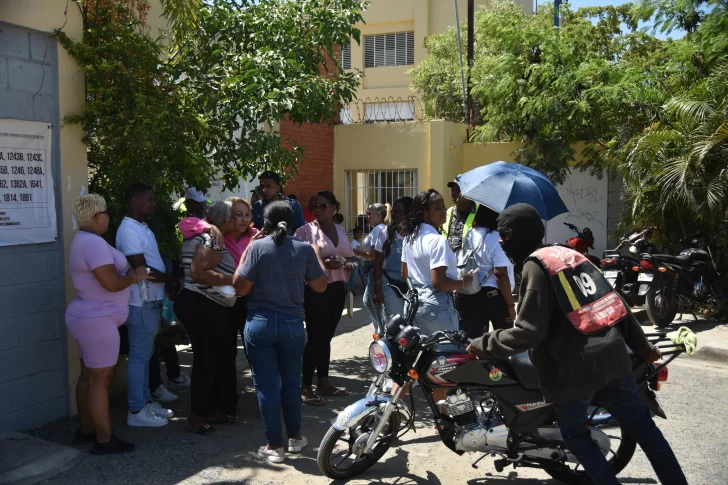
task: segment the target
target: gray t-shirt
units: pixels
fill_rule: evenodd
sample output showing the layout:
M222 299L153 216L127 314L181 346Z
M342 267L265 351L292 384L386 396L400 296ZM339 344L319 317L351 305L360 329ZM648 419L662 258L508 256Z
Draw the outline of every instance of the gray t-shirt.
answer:
M304 318L304 287L306 281L312 281L324 275L313 247L308 243L293 237L286 237L282 245L278 246L270 237L253 242L249 249L244 264L238 271L238 276L254 283L247 305L250 311L261 310L276 311Z

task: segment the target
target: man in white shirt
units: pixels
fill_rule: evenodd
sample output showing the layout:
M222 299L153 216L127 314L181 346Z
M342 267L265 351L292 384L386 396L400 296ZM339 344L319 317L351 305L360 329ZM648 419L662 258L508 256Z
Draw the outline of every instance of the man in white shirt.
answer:
M152 427L160 427L166 425L174 413L152 401L148 383L149 373L149 362L154 350L154 342L160 327L160 322L166 285L174 293L179 288L176 279L164 272L164 266L155 237L145 222L156 210L156 197L152 188L144 184L133 184L127 189L126 196L128 211L117 232L116 239L116 248L125 255L132 268L145 267L150 269L150 279L148 283L148 299L143 300L138 285L132 285L129 306L129 314L126 324L128 328L129 348L127 375L127 384L129 413L126 421L129 426Z

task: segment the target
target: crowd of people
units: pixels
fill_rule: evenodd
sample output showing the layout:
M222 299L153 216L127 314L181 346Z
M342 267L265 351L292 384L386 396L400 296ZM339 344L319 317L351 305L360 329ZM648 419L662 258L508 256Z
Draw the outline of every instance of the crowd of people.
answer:
M392 316L404 313L405 281L409 276L421 299L415 322L425 333L462 328L477 337L487 330L487 315L495 328L502 328L513 319L513 267L500 249L494 225L496 214L461 197L456 183L449 184L454 207L447 211L444 198L434 189L389 203L373 203L366 209L366 225L353 227L348 237L339 203L333 193L324 189L310 199L305 211L293 196L283 196L279 174L264 171L249 200L237 197L213 203L194 187L186 190L183 208L188 215L177 224L183 239L178 273L160 253L155 235L146 223L158 206L153 187L134 183L126 192L127 212L118 229L114 248L101 237L109 228L110 213L101 195L83 195L74 204L74 216L80 227L70 248L70 273L78 296L67 306L67 327L78 343L82 369L76 390L80 421L74 443L91 443L94 454L122 453L135 447L112 433L108 403L109 386L120 350L119 326L126 325L129 343L127 372L128 426L163 427L175 413L162 405L178 399L162 382L159 359L166 363L168 387L190 388L191 408L184 427L192 433L212 435L218 425L239 422L236 359L239 332L251 369L268 442L258 453L275 464L285 460L285 452L298 453L308 444L301 432L301 405L324 406L329 396L348 396L348 392L330 381L331 343L349 297L360 279L365 303L375 328L381 328ZM478 273L457 277L456 251L470 247L479 265ZM188 337L194 357L190 378L181 372L174 342ZM476 295L458 295L457 290L469 285L473 278L479 278L482 290ZM286 443L279 418L283 415Z

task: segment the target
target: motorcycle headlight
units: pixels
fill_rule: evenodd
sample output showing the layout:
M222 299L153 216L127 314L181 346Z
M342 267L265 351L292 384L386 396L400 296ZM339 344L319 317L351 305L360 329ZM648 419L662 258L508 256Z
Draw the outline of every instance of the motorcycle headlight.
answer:
M390 351L385 342L381 340L373 341L369 348L369 358L372 368L378 373L382 374L386 373L391 369L392 359Z

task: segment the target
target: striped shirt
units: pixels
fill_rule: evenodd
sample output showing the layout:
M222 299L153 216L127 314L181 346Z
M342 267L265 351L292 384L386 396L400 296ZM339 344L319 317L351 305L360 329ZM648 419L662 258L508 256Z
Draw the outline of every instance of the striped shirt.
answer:
M235 303L238 297L227 297L222 295L213 287L195 282L191 275L191 264L198 248L211 248L217 250L220 255L220 260L214 271L218 272L225 275L233 275L236 265L232 257L226 249L219 248L210 234L204 233L185 240L182 247L181 254L182 264L184 272L184 287L190 290L203 294L217 303L227 307L232 307Z

